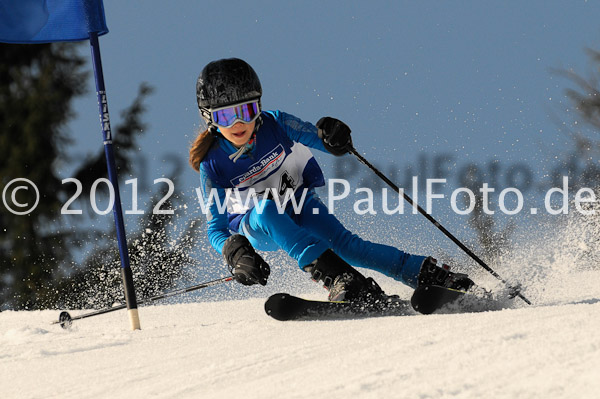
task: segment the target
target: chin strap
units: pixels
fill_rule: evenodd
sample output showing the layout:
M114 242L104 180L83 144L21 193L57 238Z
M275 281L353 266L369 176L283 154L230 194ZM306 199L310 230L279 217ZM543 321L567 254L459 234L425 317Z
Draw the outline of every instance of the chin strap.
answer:
M244 154L249 151L254 147L256 140L256 134L258 130L262 124L262 117L259 116L256 121L254 130L251 137L247 143L243 145L233 154L229 155L229 159L231 159L234 163Z
M229 159L231 159L234 163L244 154L252 149L254 145L256 137L256 128L253 132L251 137L247 143L243 145L234 153L230 155L229 154Z

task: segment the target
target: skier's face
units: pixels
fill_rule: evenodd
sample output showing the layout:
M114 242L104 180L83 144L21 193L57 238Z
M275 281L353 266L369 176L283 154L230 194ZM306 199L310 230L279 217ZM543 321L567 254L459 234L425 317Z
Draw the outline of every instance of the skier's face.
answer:
M232 126L227 128L219 126L219 130L225 138L238 148L242 146L247 143L250 139L254 130L255 125L255 121L249 123L237 122Z

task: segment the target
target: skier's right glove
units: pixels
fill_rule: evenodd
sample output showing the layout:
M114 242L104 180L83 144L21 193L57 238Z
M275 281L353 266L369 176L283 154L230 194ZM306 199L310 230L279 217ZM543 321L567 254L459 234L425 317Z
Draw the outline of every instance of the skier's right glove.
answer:
M254 249L246 237L239 234L234 234L225 241L222 252L225 259L235 280L244 285L249 285L260 284L265 286L270 272L270 267Z

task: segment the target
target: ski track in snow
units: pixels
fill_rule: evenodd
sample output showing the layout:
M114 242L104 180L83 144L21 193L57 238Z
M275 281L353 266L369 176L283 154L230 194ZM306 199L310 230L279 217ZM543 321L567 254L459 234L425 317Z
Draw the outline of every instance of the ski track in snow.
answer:
M69 332L49 323L58 317L58 311L0 312L0 385L3 398L248 398L547 398L598 398L600 393L600 283L597 271L576 274L567 284L563 281L561 297L536 298L534 307L523 305L501 311L466 314L394 317L330 321L277 322L263 312L263 299L150 306L140 308L142 331L131 332L126 312L116 312L76 321ZM83 311L72 311L73 317Z

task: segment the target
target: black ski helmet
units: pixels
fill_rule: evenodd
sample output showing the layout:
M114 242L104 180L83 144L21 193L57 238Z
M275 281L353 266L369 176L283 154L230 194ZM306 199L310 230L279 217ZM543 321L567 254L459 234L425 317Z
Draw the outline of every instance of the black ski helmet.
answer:
M249 64L242 60L237 58L230 58L228 59L222 59L211 62L204 67L197 81L196 89L198 106L201 111L240 103L261 98L262 93L262 89L260 81L255 71Z

